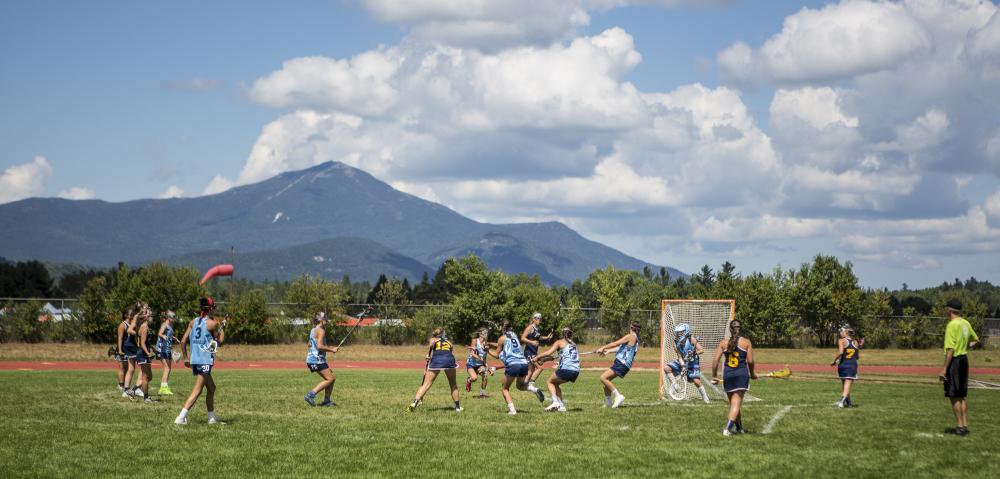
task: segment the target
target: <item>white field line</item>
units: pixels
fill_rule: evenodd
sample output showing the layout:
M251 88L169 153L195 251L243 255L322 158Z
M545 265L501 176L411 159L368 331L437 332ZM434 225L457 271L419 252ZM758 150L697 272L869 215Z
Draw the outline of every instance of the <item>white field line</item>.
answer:
M783 408L774 414L763 430L761 434L767 434L771 433L773 429L776 425L794 406L788 405Z

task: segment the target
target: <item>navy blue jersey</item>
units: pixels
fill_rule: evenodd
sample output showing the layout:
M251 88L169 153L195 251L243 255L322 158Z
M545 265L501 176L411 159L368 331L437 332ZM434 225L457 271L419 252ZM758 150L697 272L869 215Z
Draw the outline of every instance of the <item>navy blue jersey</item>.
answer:
M524 352L527 357L533 357L537 355L538 350L538 346L528 343L524 344ZM541 336L536 326L532 324L530 327L531 328L530 332L526 336L526 338L533 341L537 341Z
M840 364L845 365L857 365L859 357L860 349L853 339L849 339L840 358Z
M431 357L427 367L430 369L449 369L456 368L457 364L453 352L454 348L453 344L447 339L443 337L436 340L431 347Z
M748 370L747 363L747 351L738 347L733 351L725 353L725 366L724 371L727 373L731 371L742 370Z

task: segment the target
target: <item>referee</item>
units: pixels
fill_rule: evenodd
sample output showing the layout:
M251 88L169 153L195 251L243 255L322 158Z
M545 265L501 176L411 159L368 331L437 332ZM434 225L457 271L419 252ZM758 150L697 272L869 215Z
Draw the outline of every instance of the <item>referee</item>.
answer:
M967 354L968 349L976 346L979 339L968 321L960 316L962 305L958 299L951 299L946 304L945 310L949 318L949 322L946 327L944 343L945 355L944 366L939 375L944 384L945 396L950 399L952 407L957 423L954 433L960 436L968 435L967 412L968 373L969 369Z

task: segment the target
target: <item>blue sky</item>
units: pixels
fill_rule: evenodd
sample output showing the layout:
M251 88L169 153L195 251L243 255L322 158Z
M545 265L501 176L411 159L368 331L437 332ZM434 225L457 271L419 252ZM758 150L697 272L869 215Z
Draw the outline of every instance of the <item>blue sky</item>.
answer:
M28 196L62 196L120 201L173 194L198 195L323 161L340 160L367 170L398 188L445 204L476 219L495 222L560 220L593 238L641 258L690 271L730 259L744 272L794 266L821 252L853 261L864 284L871 286L933 285L955 277L1000 280L1000 232L1000 122L995 95L982 93L1000 84L993 3L962 0L916 3L723 1L705 8L684 0L650 1L608 9L603 0L559 0L502 7L473 1L456 10L452 0L362 0L338 2L297 2L292 6L260 2L172 2L168 4L53 2L4 2L0 7L0 163L8 202ZM832 37L823 25L875 25L876 37L867 39L863 28ZM447 109L429 85L449 85ZM525 97L535 97L561 111L534 109ZM934 22L945 12L954 22ZM586 188L592 195L567 193ZM565 78L578 80L565 90Z

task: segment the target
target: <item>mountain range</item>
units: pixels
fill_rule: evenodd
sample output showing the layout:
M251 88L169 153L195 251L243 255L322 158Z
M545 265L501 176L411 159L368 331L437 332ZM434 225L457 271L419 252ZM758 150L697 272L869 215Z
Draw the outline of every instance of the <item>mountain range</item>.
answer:
M444 206L401 192L363 171L338 162L328 162L307 169L283 173L262 182L236 187L219 194L191 198L147 199L115 203L98 200L71 200L55 198L32 198L0 205L0 254L16 261L29 259L110 267L120 261L135 265L158 261L204 267L229 261L230 246L235 248L237 273L242 278L286 280L305 272L339 280L345 273L355 280L374 280L380 274L417 280L423 272L432 272L447 258L472 252L483 258L490 267L510 273L538 274L547 284L562 284L585 278L592 270L612 264L621 269L660 268L585 238L559 222L507 224L491 224L474 221ZM671 277L685 276L671 267Z

